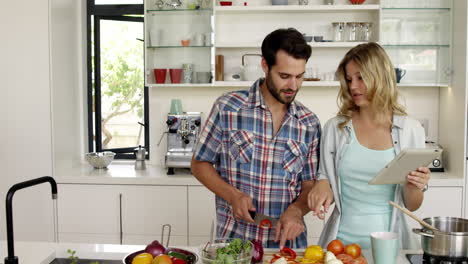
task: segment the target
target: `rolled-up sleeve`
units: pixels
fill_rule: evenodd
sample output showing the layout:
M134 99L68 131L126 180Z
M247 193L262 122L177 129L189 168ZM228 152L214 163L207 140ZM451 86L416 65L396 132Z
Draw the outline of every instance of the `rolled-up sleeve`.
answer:
M301 175L301 179L305 181L310 180L316 180L319 166L320 149L320 145L321 131L320 123L318 121L314 125L312 131L315 131L314 135L312 136L308 151L307 159L302 171Z
M195 149L194 155L194 159L201 161L206 161L212 163L216 163L218 159L219 155L219 151L218 151L221 146L222 140L221 118L220 111L220 104L218 99L213 106L207 119L200 133L198 142Z

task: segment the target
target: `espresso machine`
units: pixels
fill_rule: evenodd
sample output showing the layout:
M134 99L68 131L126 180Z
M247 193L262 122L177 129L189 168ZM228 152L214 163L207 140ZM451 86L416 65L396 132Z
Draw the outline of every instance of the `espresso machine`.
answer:
M201 121L201 112L184 112L181 114L168 114L166 122L168 130L164 133L167 134L167 151L165 157L165 166L167 169L167 175L174 175L174 168L190 168L191 161L195 145L200 131Z

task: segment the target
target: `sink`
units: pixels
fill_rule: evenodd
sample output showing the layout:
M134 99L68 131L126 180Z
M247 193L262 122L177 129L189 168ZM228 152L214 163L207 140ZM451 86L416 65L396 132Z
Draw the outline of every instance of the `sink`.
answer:
M97 263L102 264L122 264L122 260L113 260L93 259L78 259L76 263L75 261L75 264L93 264L97 262ZM49 264L70 264L71 262L71 260L67 258L56 258Z

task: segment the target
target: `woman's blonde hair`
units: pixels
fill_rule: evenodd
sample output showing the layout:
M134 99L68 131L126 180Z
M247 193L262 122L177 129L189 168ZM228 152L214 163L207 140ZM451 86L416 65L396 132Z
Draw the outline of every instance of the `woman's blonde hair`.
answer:
M361 44L348 51L340 63L336 73L340 83L340 91L337 99L339 108L338 116L343 116L346 120L339 124L341 128L351 119L352 112L359 111L359 107L355 105L351 95L346 77L346 65L353 60L359 67L361 76L367 88L367 99L369 100L371 108L375 114L374 118L377 122L382 123L392 122L391 118L391 114L403 115L407 115L405 108L398 102L399 94L396 84L396 79L394 67L384 49L378 44L370 41L369 43Z

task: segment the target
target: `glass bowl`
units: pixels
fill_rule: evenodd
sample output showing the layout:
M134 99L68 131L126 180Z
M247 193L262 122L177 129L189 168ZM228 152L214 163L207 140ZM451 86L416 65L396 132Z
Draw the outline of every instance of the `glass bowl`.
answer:
M86 153L85 156L86 161L92 166L97 169L101 169L105 168L113 161L115 154L114 152L106 151L102 152L96 152Z
M254 252L254 248L253 244L249 241L245 241L240 239L243 244L248 243L250 244L250 250L247 251L243 250L237 255L226 255L218 257L217 250L227 246L236 239L218 239L211 242L206 243L208 244L200 246L200 258L203 264L250 264Z

